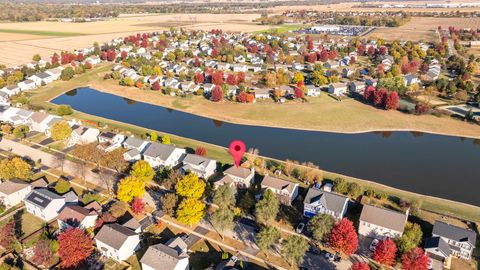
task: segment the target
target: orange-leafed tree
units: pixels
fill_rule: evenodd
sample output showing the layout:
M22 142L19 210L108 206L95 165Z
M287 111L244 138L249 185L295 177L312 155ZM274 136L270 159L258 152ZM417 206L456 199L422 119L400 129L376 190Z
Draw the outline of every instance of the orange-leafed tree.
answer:
M396 255L397 249L395 242L389 238L382 240L380 240L374 252L373 257L374 260L383 265L390 266L394 263Z
M94 249L92 240L88 236L82 229L76 228L68 228L58 236L59 248L58 254L61 260L60 265L64 268L78 268L92 253Z
M335 249L348 255L355 253L358 247L358 237L356 233L352 222L346 218L344 218L336 224L335 224L331 231L329 241L331 246Z

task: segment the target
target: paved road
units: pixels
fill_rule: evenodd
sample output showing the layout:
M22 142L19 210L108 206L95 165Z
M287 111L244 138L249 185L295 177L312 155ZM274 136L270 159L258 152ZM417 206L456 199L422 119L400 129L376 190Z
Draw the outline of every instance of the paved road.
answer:
M31 147L15 141L4 138L1 138L0 143L0 149L2 149L30 159L34 161L41 160L41 163L51 168L56 168L61 169L62 163L63 161L63 171L67 174L72 175L77 177L81 177L82 171L82 167L78 164L67 159L59 158L59 156L63 154L59 153L55 155ZM105 184L101 180L98 174L94 173L88 168L83 168L85 180L99 187L106 188Z

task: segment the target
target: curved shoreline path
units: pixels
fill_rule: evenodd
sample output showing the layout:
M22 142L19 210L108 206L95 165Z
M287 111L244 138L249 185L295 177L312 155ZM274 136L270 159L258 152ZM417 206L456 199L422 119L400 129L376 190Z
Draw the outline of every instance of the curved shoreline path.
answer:
M113 95L86 88L81 90L71 91L52 100L56 104L70 104L74 109L85 113L205 142L226 147L235 139L244 140L248 148L253 147L260 149L260 155L282 160L289 159L301 161L311 161L325 170L364 179L369 179L385 185L413 192L467 203L480 206L480 197L477 192L480 187L480 165L480 146L477 140L415 132L375 132L359 134L346 134L231 124L154 105L134 101Z

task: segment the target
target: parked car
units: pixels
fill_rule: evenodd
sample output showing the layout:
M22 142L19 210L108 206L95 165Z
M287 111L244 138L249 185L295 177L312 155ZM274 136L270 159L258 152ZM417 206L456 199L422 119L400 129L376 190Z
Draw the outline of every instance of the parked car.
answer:
M316 255L320 255L322 254L321 250L316 247L312 246L311 245L308 251L308 252Z
M379 241L378 239L374 239L371 243L369 247L369 250L373 252L376 250L376 246L378 245Z
M335 259L335 255L331 253L327 252L325 253L325 257L328 261L333 262Z
M303 232L305 225L303 222L301 223L300 223L297 225L296 232L300 234Z

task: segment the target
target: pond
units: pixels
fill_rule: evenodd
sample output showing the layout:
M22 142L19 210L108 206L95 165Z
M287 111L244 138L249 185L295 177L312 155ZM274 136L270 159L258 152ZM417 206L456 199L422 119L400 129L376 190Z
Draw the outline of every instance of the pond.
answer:
M81 88L67 92L51 101L56 104L69 104L76 110L89 114L197 140L226 147L235 139L243 140L249 148L258 148L261 155L283 160L311 161L325 170L363 179L367 179L390 186L422 194L444 198L480 206L480 141L466 138L428 134L416 132L373 132L357 134L346 134L278 128L234 124L211 119L154 105L134 101L88 88Z

